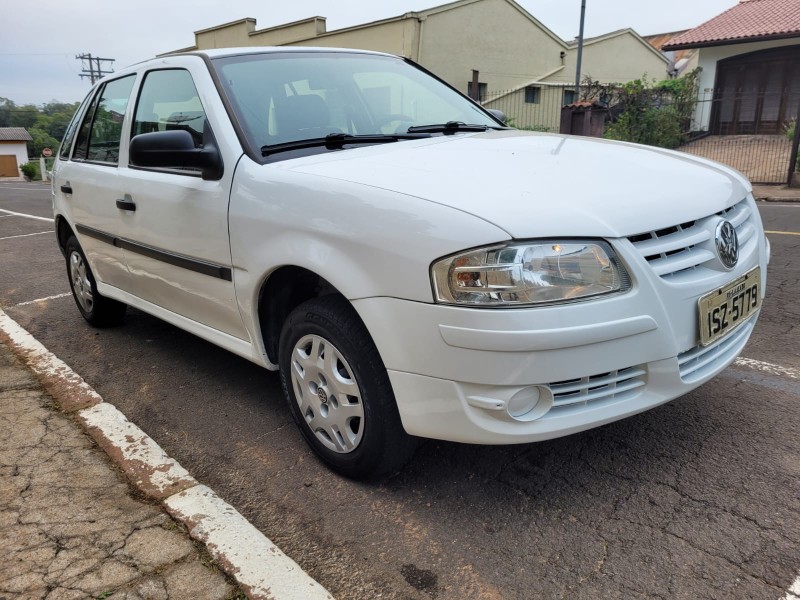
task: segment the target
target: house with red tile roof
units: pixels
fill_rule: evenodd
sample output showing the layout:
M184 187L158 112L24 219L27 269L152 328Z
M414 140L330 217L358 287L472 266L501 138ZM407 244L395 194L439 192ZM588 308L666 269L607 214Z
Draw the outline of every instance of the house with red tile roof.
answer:
M797 116L800 106L800 0L741 0L737 5L695 28L675 36L661 48L665 51L697 49L699 57L698 64L703 70L700 76L700 106L697 117L697 128L718 135L751 134L782 134L788 121Z

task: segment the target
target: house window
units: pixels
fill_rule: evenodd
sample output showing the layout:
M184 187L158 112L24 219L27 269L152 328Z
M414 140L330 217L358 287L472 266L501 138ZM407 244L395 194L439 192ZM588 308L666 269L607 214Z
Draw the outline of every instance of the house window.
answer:
M478 86L479 98L477 99L481 102L485 101L487 93L487 83L479 83ZM472 82L468 82L467 87L467 94L470 98L474 98L472 91Z
M525 88L525 103L539 104L540 102L541 88L536 86L529 86Z
M570 105L576 101L576 95L574 89L565 89L563 93L563 105Z

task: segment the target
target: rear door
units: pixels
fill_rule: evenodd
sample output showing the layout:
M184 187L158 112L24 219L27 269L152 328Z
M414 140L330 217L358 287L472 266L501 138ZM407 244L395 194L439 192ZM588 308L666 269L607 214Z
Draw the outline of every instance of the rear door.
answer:
M117 201L120 197L118 170L122 134L129 120L126 115L136 75L132 74L105 83L96 94L80 122L70 160L65 160L70 146L66 144L54 177L54 191L76 233L97 280L120 289L127 289L130 283L123 250L113 244L114 237L119 234L121 222Z
M150 70L144 73L138 92L129 136L168 130L184 130L190 133L197 147L211 143L218 147L225 162L222 179L212 181L203 179L199 170L187 168L175 169L147 168L129 164L126 149L119 173L121 194L129 209L119 216L120 234L133 282L133 294L156 306L240 339L248 339L238 308L233 282L227 215L231 183L236 164L242 152L206 67L199 57L183 57L170 61L170 67Z

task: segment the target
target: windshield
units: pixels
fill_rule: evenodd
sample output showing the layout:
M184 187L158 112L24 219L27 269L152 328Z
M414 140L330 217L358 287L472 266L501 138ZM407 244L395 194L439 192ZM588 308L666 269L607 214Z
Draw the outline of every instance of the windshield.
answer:
M220 58L213 62L241 127L252 148L325 137L330 134L371 135L407 134L409 127L456 122L500 128L499 124L467 99L449 87L399 58L355 53L299 52L254 54Z

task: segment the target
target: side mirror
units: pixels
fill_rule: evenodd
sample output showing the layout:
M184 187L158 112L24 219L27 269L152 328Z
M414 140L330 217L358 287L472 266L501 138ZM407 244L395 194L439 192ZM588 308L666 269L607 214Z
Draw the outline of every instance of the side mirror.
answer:
M507 117L506 117L505 113L497 109L486 109L491 115L501 123L505 126Z
M129 158L132 166L166 168L196 168L201 170L203 180L218 180L222 177L224 166L221 155L215 145L206 143L203 148L196 148L192 135L184 130L171 130L140 134L131 139L129 147Z

